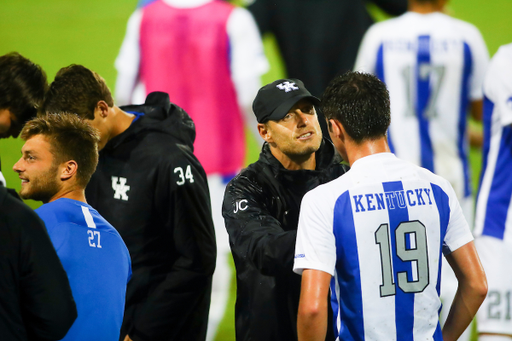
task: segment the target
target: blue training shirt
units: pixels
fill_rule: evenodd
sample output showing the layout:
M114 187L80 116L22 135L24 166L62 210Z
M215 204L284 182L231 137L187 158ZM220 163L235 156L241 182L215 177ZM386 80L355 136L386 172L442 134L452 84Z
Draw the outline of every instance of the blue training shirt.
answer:
M68 277L79 315L63 340L118 340L124 312L126 288L127 283L131 276L131 262L128 250L117 230L102 217L89 204L66 198L62 198L39 207L36 211L46 225L49 235Z

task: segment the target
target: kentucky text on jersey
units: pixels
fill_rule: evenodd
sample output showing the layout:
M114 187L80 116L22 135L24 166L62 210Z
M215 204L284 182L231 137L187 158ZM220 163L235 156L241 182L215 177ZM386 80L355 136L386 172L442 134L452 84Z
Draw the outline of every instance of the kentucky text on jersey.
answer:
M432 205L431 192L431 188L419 188L411 190L388 191L381 193L376 193L358 194L352 196L353 204L356 213L386 209L391 210L398 208L406 208L407 206L412 207L418 205L420 206L425 205Z
M461 46L464 42L456 39L433 39L429 41L429 46L422 46L420 41L412 41L409 39L396 38L398 39L390 39L384 40L383 45L384 49L391 51L405 51L409 52L411 51L415 52L423 49L424 51L427 49L431 52L443 52L454 53L452 52L460 50Z

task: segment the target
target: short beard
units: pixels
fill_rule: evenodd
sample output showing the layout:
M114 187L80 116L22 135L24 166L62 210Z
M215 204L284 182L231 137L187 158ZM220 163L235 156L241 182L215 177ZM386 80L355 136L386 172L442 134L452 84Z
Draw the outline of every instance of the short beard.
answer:
M295 157L302 158L304 157L307 158L312 154L316 153L320 148L322 144L322 137L319 137L315 144L306 147L302 150L298 151L295 153Z
M41 175L36 181L32 182L30 190L28 193L23 193L23 188L19 193L21 198L25 199L29 199L37 201L41 201L44 203L48 203L51 198L60 190L60 186L58 182L55 178L58 170L58 165L52 165L51 169L47 172Z

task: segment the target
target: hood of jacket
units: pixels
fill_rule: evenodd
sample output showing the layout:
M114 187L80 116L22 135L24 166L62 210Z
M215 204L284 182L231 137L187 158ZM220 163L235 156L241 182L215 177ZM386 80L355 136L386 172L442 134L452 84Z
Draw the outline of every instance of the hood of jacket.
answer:
M132 125L122 133L110 140L104 148L106 150L115 148L122 143L129 139L134 137L144 131L155 131L167 134L172 136L176 139L178 143L186 145L193 151L193 144L196 136L194 123L190 116L181 108L170 101L168 94L163 92L153 92L148 95L144 104L140 105L129 105L120 107L121 110L128 112L138 112L145 115L139 118L137 123Z
M281 218L283 225L292 226L297 227L298 209L300 206L300 202L305 193L321 184L336 178L348 170L348 166L341 164L343 160L336 151L333 144L328 140L324 138L319 149L315 152L316 166L315 170L309 170L305 169L299 170L287 170L272 154L268 143L264 143L259 159L260 165L267 165L267 167L259 167L261 172L266 173L265 181L272 184L271 188L275 191L274 196L284 198L287 203L285 210L289 210L291 206L297 209L296 215L291 214L295 219ZM276 212L278 217L280 212Z

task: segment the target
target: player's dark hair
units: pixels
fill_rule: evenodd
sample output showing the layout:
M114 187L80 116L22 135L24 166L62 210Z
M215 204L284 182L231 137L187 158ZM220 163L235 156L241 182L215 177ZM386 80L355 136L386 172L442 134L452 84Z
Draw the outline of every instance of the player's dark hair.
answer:
M85 119L94 120L94 111L98 102L102 100L106 102L109 107L114 107L114 102L111 93L104 79L95 72L86 68L81 65L70 65L59 70L54 80L51 84L42 108L42 112L67 112L74 113Z
M36 116L38 109L42 103L48 87L46 74L41 67L16 52L12 52L0 57L0 109L8 109L16 118L16 126L18 132L14 134L15 137L25 122Z
M42 135L47 138L51 146L51 152L54 157L54 164L59 164L71 160L75 160L78 166L77 173L77 184L83 188L85 188L96 168L98 161L98 149L99 135L98 131L87 123L81 118L74 114L66 113L45 113L26 123L21 133L21 138L25 141L36 135Z
M376 77L372 75L358 72L348 72L344 74L336 77L330 82L323 95L321 103L321 107L324 114L327 119L335 119L341 122L346 131L353 140L357 143L361 143L363 140L379 138L385 135L390 123L390 105L389 94L385 84Z

